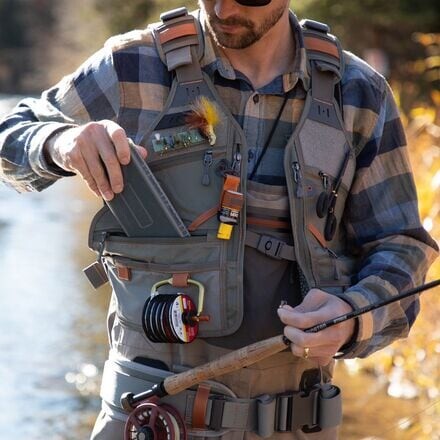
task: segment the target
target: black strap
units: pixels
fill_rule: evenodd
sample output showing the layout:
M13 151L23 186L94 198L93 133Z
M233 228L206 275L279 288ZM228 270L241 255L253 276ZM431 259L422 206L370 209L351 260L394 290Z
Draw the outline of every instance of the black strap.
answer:
M287 102L288 98L287 92L284 96L283 101L278 113L271 130L265 143L262 151L249 177L250 180L252 180L265 154L274 134L279 122L281 116Z

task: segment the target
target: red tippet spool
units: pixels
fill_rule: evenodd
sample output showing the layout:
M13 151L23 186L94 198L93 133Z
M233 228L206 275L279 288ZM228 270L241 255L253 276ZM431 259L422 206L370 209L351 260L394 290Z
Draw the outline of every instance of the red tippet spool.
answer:
M173 333L181 343L190 343L195 339L198 333L199 326L197 321L190 318L197 316L197 310L196 305L188 295L179 294L172 303L169 312L169 319Z
M180 294L158 294L150 297L146 302L143 311L142 322L144 331L149 340L153 342L172 343L190 343L197 337L199 326L197 314L197 307L189 295L178 293Z
M176 409L169 405L162 405L150 402L146 402L137 406L129 415L125 425L124 436L124 440L186 440L187 433L184 421Z
M197 337L200 321L209 321L209 315L202 315L205 288L201 282L190 278L188 274L174 274L172 278L159 281L152 286L150 296L146 301L142 313L142 324L145 334L150 341L158 343L190 343ZM183 293L169 294L159 294L158 290L161 286L168 285L176 287L181 285L182 277L184 282L182 287L186 287L190 285L196 286L198 290L198 308L189 295Z

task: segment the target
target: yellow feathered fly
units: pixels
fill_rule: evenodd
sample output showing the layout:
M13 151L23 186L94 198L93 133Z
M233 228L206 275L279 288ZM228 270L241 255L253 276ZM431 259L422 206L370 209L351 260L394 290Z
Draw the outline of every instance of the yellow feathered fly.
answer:
M186 122L190 128L199 130L208 140L210 145L214 145L216 141L215 127L217 126L220 120L220 113L218 107L215 103L204 96L199 96L191 106L191 110L186 117Z

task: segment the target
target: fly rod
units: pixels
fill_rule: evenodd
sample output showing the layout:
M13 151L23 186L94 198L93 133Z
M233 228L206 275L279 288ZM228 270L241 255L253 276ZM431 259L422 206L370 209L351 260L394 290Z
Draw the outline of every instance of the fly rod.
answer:
M303 330L308 333L315 333L340 323L377 309L385 306L397 301L399 301L408 297L428 290L440 285L440 279L439 279L408 290L400 294L379 302L373 303L332 319L328 320Z
M280 335L252 344L231 352L217 359L184 372L167 377L160 383L153 385L150 389L135 395L131 393L124 393L121 397L121 405L126 411L130 411L139 403L149 398L156 397L160 398L169 395L174 395L203 381L243 368L280 352L290 345L290 341L283 335ZM315 333L340 323L416 294L426 291L440 285L440 279L411 289L385 300L365 306L348 313L326 321L304 330L308 333Z

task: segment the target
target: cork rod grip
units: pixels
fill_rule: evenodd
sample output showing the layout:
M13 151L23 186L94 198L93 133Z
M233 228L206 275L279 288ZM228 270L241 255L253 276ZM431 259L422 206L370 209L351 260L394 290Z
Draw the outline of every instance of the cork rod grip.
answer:
M163 383L163 387L169 395L174 395L186 389L203 381L232 372L264 359L285 349L287 345L282 334L253 344L231 352L215 360L181 373L166 378Z

